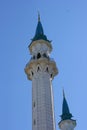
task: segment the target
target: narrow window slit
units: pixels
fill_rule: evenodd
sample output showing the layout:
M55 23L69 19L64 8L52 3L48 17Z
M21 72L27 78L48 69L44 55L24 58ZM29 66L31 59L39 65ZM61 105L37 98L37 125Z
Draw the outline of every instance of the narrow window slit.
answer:
M33 106L35 109L35 103L34 101Z
M34 118L34 125L36 125L36 120Z
M33 77L34 74L33 71L31 72Z
M37 55L37 59L38 59L42 56L41 55L39 52Z
M40 69L38 65L37 71L37 73Z
M51 75L51 79L53 77L52 73Z
M47 73L48 71L48 66L46 69Z

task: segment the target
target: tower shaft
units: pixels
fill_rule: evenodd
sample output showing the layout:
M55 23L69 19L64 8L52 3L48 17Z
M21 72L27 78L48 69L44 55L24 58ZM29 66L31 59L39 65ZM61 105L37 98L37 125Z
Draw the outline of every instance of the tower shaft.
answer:
M48 73L44 71L40 68L41 69L37 72L36 73L32 80L32 119L33 125L32 123L33 130L55 130L54 112L53 107L53 98L52 85L50 77Z

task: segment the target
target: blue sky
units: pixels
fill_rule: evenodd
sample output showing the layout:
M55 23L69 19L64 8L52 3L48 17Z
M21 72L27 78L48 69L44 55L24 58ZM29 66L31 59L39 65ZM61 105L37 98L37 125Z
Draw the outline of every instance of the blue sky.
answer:
M60 130L57 125L60 120L59 114L61 116L62 106L62 88L65 88L66 98L69 105L70 111L74 117L72 118L77 120L77 125L76 130L80 130L84 129L86 123L87 109L87 50L87 0L57 0L53 1L53 0L49 1L45 0L19 0L11 1L13 0L4 1L1 0L0 3L0 57L1 61L0 68L0 130L31 130L32 124L32 111L31 107L32 95L32 85L31 81L28 81L26 76L24 72L24 68L26 64L29 60L31 56L28 50L28 46L31 42L31 38L34 36L37 23L37 12L39 11L41 15L41 20L44 30L44 32L47 36L49 40L52 40L53 51L51 57L55 59L57 66L59 70L59 75L55 77L53 81L54 99L55 114L56 124L56 130Z

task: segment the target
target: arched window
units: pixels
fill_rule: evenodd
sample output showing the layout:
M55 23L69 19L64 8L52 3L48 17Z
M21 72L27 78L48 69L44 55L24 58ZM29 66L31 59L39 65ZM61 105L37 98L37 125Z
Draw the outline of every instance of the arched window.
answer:
M34 74L33 71L31 71L33 77Z
M41 58L41 54L39 52L37 55L37 59Z
M49 72L48 67L46 68L46 72Z
M35 59L35 56L33 56L33 59Z
M38 65L37 71L37 73L40 69Z
M47 58L47 56L44 52L43 57Z
M53 75L53 74L50 75L52 79Z

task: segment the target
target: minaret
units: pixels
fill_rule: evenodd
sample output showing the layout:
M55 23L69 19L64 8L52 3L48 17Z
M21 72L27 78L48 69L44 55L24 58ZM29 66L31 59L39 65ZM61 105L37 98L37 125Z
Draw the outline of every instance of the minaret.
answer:
M63 92L63 100L62 111L61 120L58 125L60 126L58 127L62 130L74 130L74 129L76 125L76 120L70 119L72 118L72 114L70 113L69 109L65 96L64 89Z
M54 77L58 72L55 61L49 57L50 53L51 53L52 49L51 41L49 41L44 33L42 25L40 20L40 16L38 13L38 22L35 35L32 40L29 46L29 49L30 53L32 56L30 60L27 64L25 68L25 73L26 73L29 80L32 80L32 130L55 130L55 125L54 112L53 97L52 84L52 80Z

